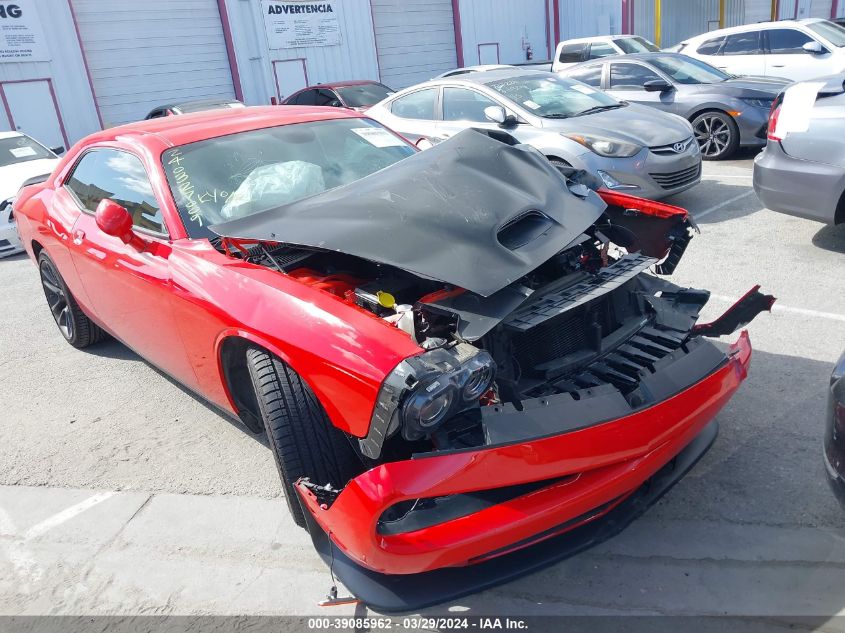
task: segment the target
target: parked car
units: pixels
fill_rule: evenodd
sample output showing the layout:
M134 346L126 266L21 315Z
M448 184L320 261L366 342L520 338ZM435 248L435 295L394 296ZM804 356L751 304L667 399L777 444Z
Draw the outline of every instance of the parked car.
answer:
M293 519L308 529L317 548L346 587L380 611L416 608L538 568L615 533L643 511L690 468L715 438L717 414L746 377L752 351L747 332L723 350L707 337L731 334L775 301L755 288L714 323L695 323L709 294L666 281L695 232L685 210L613 192L595 194L571 171L568 179L535 150L497 132L467 131L422 153L381 124L345 109L264 107L161 119L108 129L78 142L46 182L22 189L17 207L23 244L39 270L45 296L62 336L74 347L87 347L108 333L270 442Z
M830 224L845 224L845 139L842 134L845 123L845 72L821 82L795 83L778 97L772 110L768 133L768 142L763 152L755 158L753 170L753 185L758 197L771 210ZM789 97L791 92L795 99Z
M678 52L694 57L735 75L779 77L795 81L801 81L845 71L845 28L828 20L811 18L799 20L786 20L753 24L711 31L682 42Z
M840 503L845 507L845 353L843 353L836 365L831 376L824 446L824 459L829 482Z
M246 106L241 102L236 100L222 99L205 99L171 104L159 106L150 111L145 118L145 120L175 115L186 114L210 110L223 109L232 109L243 108Z
M691 122L704 160L724 159L732 156L739 147L760 147L765 145L768 116L775 97L788 84L786 80L767 78L741 78L730 75L704 62L679 54L658 52L609 57L572 66L562 71L563 75L602 89L616 98L652 107L681 116Z
M336 82L329 84L322 84L307 87L291 95L283 101L281 105L321 106L342 107L365 112L369 107L393 94L393 90L387 86L378 82L365 80Z
M470 127L505 131L522 142L534 145L557 166L569 166L584 170L601 179L607 188L657 199L688 189L701 181L701 157L689 122L678 116L618 100L582 83L547 72L515 69L502 69L431 81L399 92L369 110L367 114L416 143L425 138L435 142Z
M48 149L30 137L20 132L0 132L0 259L23 251L22 245L19 239L13 209L13 203L20 187L28 180L49 174L59 161L57 154L64 153L64 147Z
M552 71L557 72L581 62L613 55L649 52L655 52L661 49L645 38L633 35L614 35L612 36L598 36L566 40L558 43L552 66Z
M512 65L500 64L488 64L484 65L479 65L469 66L451 70L443 73L433 78L434 79L440 79L462 75L478 72L483 72L492 70L496 70L514 68Z

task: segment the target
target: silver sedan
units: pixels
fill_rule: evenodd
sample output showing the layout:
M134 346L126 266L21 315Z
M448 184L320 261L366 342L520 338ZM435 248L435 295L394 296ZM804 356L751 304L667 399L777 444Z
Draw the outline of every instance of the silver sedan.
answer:
M367 114L416 143L423 139L437 142L469 127L501 130L538 149L556 165L582 169L600 178L608 189L628 192L648 198L657 199L688 189L701 181L701 156L689 122L678 116L618 100L585 84L550 73L510 68L434 80L405 89L372 107Z

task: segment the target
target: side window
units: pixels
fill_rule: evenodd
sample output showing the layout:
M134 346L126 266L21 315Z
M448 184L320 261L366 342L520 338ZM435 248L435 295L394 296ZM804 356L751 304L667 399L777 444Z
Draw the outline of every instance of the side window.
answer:
M294 101L294 105L317 105L317 90L307 90L300 93Z
M618 51L613 46L608 43L602 42L591 44L588 59L597 59L599 58L618 54Z
M724 36L707 40L697 48L696 53L703 55L718 55L721 47L725 40Z
M583 43L579 43L575 44L568 44L561 47L561 51L559 55L559 62L564 63L575 63L583 61L583 55L586 45Z
M768 39L768 46L770 54L804 54L803 45L808 42L814 41L810 36L800 31L793 29L773 29L767 31Z
M600 88L601 84L602 64L597 64L566 74L570 78L580 81L596 88Z
M761 53L759 41L760 31L750 31L752 32L739 33L727 36L726 41L722 50L722 55L752 55Z
M484 108L499 105L491 99L473 90L461 88L445 87L443 93L443 120L452 121L489 122L484 113Z
M145 168L137 157L124 151L102 149L91 151L85 154L72 172L65 185L88 211L94 212L101 201L106 198L110 198L127 209L132 217L134 227L160 233L166 233L161 212L155 197Z
M437 92L437 88L429 88L410 93L394 100L391 105L391 112L396 116L401 118L410 119L432 120L435 118L434 109Z
M662 79L657 74L645 67L637 64L625 63L615 63L610 65L610 89L623 90L638 90L643 89L643 84L649 81Z

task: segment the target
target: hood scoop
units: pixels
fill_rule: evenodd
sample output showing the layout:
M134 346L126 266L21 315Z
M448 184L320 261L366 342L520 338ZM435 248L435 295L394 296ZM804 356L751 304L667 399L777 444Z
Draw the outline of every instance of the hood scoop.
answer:
M540 152L528 146L503 143L482 132L470 129L358 181L279 207L210 227L216 234L227 237L276 242L335 251L399 268L423 277L457 286L483 296L490 296L538 267L572 242L599 217L606 205L594 192L583 199L569 192L565 178Z

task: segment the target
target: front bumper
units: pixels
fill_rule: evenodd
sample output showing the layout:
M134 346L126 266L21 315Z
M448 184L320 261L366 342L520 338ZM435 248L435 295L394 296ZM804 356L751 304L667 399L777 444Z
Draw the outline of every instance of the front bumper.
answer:
M303 507L313 524L312 535L328 534L333 547L356 567L390 577L428 572L442 568L479 564L569 531L612 512L700 435L746 377L752 351L747 332L743 332L716 370L672 396L624 417L555 435L495 447L430 454L378 466L351 480L330 505L321 502L303 481L297 487ZM440 497L552 480L549 485L472 513L407 532L386 534L379 531L379 517L394 504L410 500Z
M697 144L693 141L682 154L657 154L646 148L631 158L608 158L589 153L577 157L584 165L572 165L594 174L603 171L621 183L622 187L614 190L653 200L660 199L686 190L701 182L701 155Z

